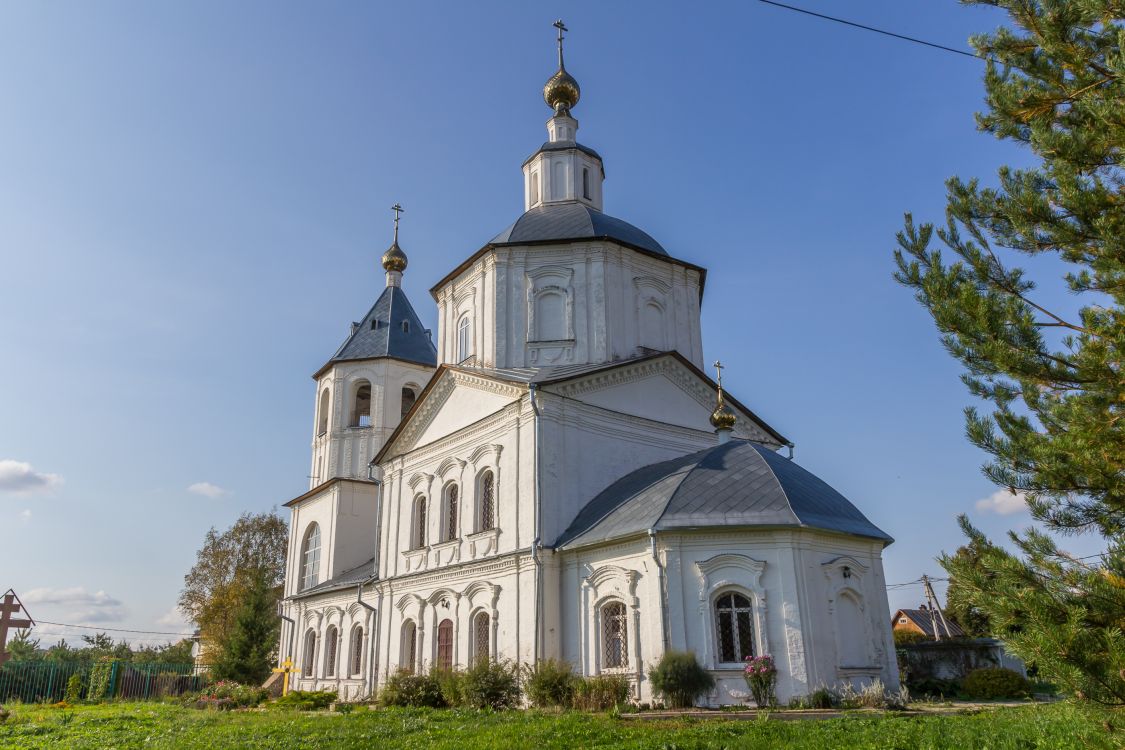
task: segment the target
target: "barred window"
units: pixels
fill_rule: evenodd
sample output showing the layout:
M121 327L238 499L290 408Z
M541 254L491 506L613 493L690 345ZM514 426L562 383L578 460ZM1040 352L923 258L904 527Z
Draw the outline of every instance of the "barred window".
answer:
M445 619L439 625L437 631L437 663L439 668L445 670L451 670L453 667L453 624L451 620Z
M717 631L718 656L720 662L729 663L741 662L753 655L752 607L749 598L733 591L721 595L715 602L715 616Z
M486 661L490 658L490 629L491 625L489 613L480 612L474 617L473 624L473 659L475 663Z
M335 676L338 647L338 630L335 626L331 626L327 629L325 638L326 652L325 677L331 677Z
M449 541L458 538L458 511L459 493L457 484L452 484L447 488L446 495L446 514L445 541Z
M603 668L628 668L627 627L626 606L620 602L610 602L602 607L601 612L603 644Z
M419 495L415 500L415 506L414 521L412 537L412 545L414 549L420 549L426 545L426 497Z
M418 650L417 635L417 627L413 621L407 621L403 627L401 652L400 669L410 674L414 674L417 664L417 654Z
M306 590L318 584L321 542L319 525L313 522L307 530L302 544L301 559L300 590Z
M306 632L304 647L304 658L301 671L303 676L308 677L315 677L315 661L317 642L317 637L315 631L311 629Z
M482 475L481 482L480 521L480 531L485 531L495 529L495 479L492 471L487 471Z
M350 657L350 675L354 676L358 675L362 672L363 632L363 628L357 625L352 628L350 649L349 653Z

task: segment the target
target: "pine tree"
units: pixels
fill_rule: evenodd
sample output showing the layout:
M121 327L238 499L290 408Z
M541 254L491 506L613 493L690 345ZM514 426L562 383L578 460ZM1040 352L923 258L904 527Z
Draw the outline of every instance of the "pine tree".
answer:
M243 601L237 612L230 633L219 645L217 662L213 668L216 677L246 684L260 684L270 674L278 643L279 621L275 610L279 592L272 583L270 573L262 569L257 569L250 574Z
M963 0L966 4L996 6L1009 12L1009 25L971 40L979 55L988 60L985 76L987 110L976 117L980 130L1028 147L1038 163L1027 169L1001 168L997 187L983 187L978 180L949 179L945 227L916 226L909 213L898 239L896 280L911 288L933 317L948 350L966 369L963 379L971 393L988 403L988 412L966 409L968 439L991 456L983 471L996 484L1024 494L1033 516L1048 532L1010 533L1016 556L991 543L962 516L961 525L980 556L944 556L941 563L961 583L966 604L980 611L1015 653L1038 664L1043 674L1081 696L1108 704L1125 704L1125 420L1125 374L1121 368L1125 339L1125 183L1121 149L1125 142L1125 60L1122 56L1124 3L1120 0ZM1073 316L1045 304L1025 271L1012 262L1019 258L1057 261L1061 282L1081 307ZM1048 534L1101 533L1108 549L1099 561L1074 560ZM935 236L954 255L950 264L932 244Z
M987 614L974 605L974 588L966 584L958 573L951 573L947 588L945 614L957 622L969 637L986 637L992 635L992 626ZM972 542L957 549L951 559L955 571L965 566L972 568L979 566L982 551L978 544Z

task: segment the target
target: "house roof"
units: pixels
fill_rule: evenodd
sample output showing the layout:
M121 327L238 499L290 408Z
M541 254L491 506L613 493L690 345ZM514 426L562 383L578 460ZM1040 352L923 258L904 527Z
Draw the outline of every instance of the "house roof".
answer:
M375 481L346 477L335 477L325 481L302 494L284 503L283 507L292 507L325 491L336 484L346 482L367 485L376 485Z
M872 538L888 544L894 540L878 528L836 490L802 467L760 444L742 440L732 440L705 450L638 469L610 485L581 510L570 526L554 543L555 548L577 547L655 530L753 526L810 528Z
M437 365L437 353L429 332L423 325L402 289L396 286L388 286L361 322L353 325L351 333L326 364L313 377L318 377L328 367L337 362L369 359L386 357L433 367Z
M343 588L355 587L373 576L375 561L374 557L357 566L342 572L335 576L310 588L297 593L291 598L300 598Z
M546 204L529 209L511 225L491 240L489 245L508 245L550 241L605 238L616 240L625 244L662 256L669 255L662 245L644 231L625 221L605 214L578 201Z
M936 638L931 617L931 612L927 609L899 609L892 619L892 628L899 626L899 621L901 617L905 616L926 635L932 638ZM961 626L945 614L945 621L949 627L949 633L951 637L961 637L967 635ZM940 617L937 624L940 631L944 634L945 630L941 625Z

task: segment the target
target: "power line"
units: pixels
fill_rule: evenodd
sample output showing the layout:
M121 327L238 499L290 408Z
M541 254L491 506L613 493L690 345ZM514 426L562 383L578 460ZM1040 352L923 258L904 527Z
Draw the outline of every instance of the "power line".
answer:
M762 3L837 23L887 36L976 59L993 60L968 51L885 30L836 17L823 14L802 8L770 0L758 0Z
M90 625L74 624L61 623L43 620L38 620L35 622L49 625L53 625L63 627L85 629L106 632L118 632L139 634L166 635L185 637L193 637L196 633L186 633L166 631L155 631L106 627Z

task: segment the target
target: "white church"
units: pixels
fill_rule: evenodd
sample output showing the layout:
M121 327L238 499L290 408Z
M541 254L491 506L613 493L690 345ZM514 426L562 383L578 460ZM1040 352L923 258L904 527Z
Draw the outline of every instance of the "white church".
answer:
M563 66L561 22L557 70L544 87L548 140L523 162L524 213L431 287L439 318L436 338L424 327L400 286L408 258L396 240L382 257L387 287L333 356L317 371L310 490L292 500L279 660L293 659L297 689L333 689L349 701L369 695L396 672L467 666L484 657L528 664L551 657L569 661L580 675L626 674L638 701L654 700L646 671L668 649L693 651L718 680L709 704L749 703L741 665L750 655L772 654L779 669L777 695L782 702L825 685L881 680L893 689L899 686L881 554L892 540L833 488L791 460L791 443L706 374L700 318L706 269L672 255L647 232L603 212L603 158L576 140L579 85Z

